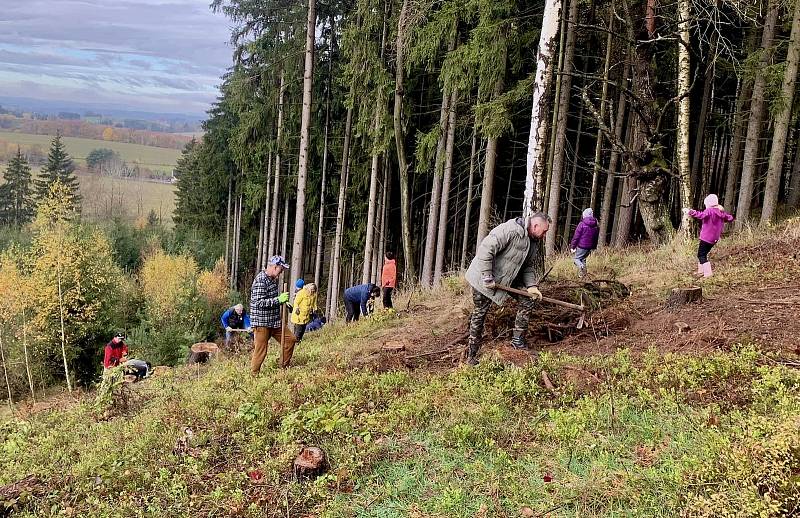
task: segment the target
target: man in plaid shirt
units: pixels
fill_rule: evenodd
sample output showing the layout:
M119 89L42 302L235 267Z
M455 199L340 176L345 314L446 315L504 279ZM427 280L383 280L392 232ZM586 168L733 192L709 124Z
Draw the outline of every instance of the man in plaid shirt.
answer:
M254 348L251 363L251 374L257 377L267 353L268 343L270 337L280 341L282 331L284 335L284 342L281 368L288 367L292 356L296 340L291 332L281 320L281 306L289 301L289 292L279 293L278 284L278 279L285 269L290 268L282 256L273 256L269 261L267 266L255 277L251 290L250 311L251 323L254 334Z

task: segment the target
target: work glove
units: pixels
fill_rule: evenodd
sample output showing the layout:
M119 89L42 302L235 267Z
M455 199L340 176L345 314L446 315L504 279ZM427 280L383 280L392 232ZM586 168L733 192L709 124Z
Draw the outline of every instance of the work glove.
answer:
M285 304L288 302L289 298L289 294L288 292L284 292L284 293L279 294L277 298L279 304Z
M496 284L494 278L492 274L484 274L482 279L483 285L486 289L496 289Z
M689 208L683 208L682 211L684 215L688 214L690 210Z
M225 330L227 331L225 332L232 332L233 330L233 328L229 326L226 326Z
M527 288L528 293L533 299L537 300L541 300L542 298L542 294L539 289L535 286L532 286Z

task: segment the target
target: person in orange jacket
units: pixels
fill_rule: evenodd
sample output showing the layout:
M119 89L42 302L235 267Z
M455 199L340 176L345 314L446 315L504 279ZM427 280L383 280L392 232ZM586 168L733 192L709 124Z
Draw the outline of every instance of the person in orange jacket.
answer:
M382 298L383 302L383 307L387 309L392 307L392 293L396 286L397 276L396 261L392 252L389 251L385 253L385 260L382 271L381 282L381 286L383 294Z

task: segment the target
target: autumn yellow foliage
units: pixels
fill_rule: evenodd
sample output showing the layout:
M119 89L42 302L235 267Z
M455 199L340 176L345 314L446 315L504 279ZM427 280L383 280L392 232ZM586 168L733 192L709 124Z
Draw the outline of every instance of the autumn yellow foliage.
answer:
M155 323L173 322L180 318L187 318L194 311L193 307L197 300L197 285L199 273L199 268L195 260L187 255L169 255L163 251L159 250L146 257L139 273L139 280L149 319Z
M214 269L210 271L204 270L199 274L198 281L198 292L200 296L204 298L210 307L220 306L225 306L228 301L229 290L228 285L228 278L224 262L221 258L216 263Z

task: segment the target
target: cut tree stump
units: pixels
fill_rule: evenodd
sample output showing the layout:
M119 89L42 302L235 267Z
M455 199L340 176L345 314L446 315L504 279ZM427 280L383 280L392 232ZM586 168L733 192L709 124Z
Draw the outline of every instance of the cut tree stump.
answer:
M406 350L407 346L405 341L401 340L391 340L385 342L381 348L383 350L389 352L401 352Z
M666 305L667 308L673 308L694 302L701 301L703 300L702 289L701 287L693 286L692 287L682 288L674 288L667 300Z
M219 347L214 342L202 342L191 345L190 354L187 360L187 364L192 365L190 364L207 363L211 357L219 352Z
M327 462L325 453L321 448L313 446L304 446L294 461L293 466L294 475L296 480L312 480L324 473L327 468Z

